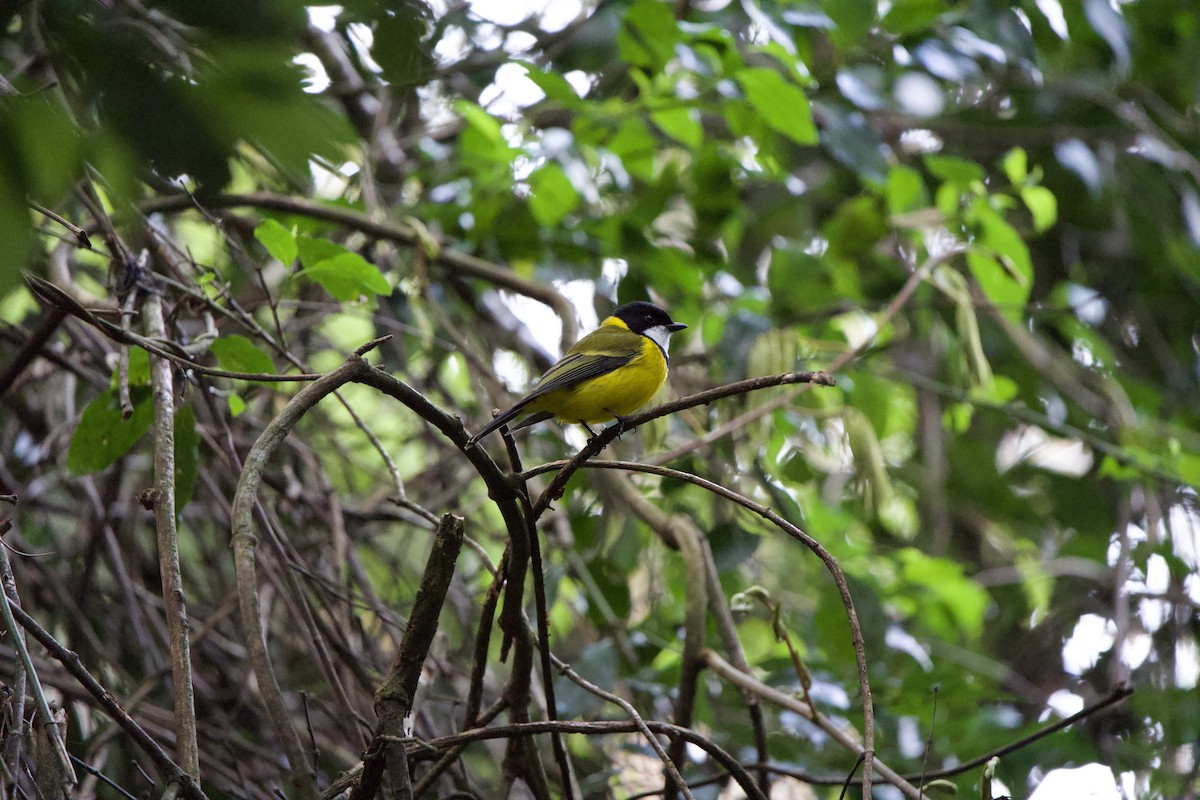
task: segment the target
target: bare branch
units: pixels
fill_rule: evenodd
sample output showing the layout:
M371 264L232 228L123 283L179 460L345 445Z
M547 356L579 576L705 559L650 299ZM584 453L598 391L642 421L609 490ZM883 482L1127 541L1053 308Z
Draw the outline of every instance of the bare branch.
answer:
M154 412L154 518L171 657L176 725L176 744L183 769L199 784L200 774L187 609L180 565L178 535L176 524L174 405L173 367L169 361L152 355L150 362ZM161 300L155 293L147 293L142 304L142 318L147 336L159 339L167 338Z
M464 518L448 514L441 518L401 644L387 676L376 693L377 729L375 739L364 757L364 765L359 782L351 796L351 800L368 800L376 796L385 767L400 774L400 786L393 781L392 790L400 793L401 798L412 798L412 787L408 775L406 750L403 744L388 740L405 736L405 720L411 712L421 670L438 626L438 620L454 571L465 530Z
M43 628L17 605L9 602L8 606L17 622L46 648L55 659L59 661L96 700L105 713L126 731L141 750L147 754L159 768L167 782L178 782L184 796L192 800L207 800L205 794L186 772L167 755L153 738L125 712L115 699L114 695L94 678L83 665L78 655L62 646Z

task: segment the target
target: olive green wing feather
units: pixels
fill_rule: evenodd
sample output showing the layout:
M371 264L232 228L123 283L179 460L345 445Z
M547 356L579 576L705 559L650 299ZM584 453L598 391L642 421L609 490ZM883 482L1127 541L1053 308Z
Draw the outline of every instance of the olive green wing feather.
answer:
M572 387L587 380L601 376L629 363L636 354L618 356L581 352L569 354L552 367L538 382L534 388L521 402L524 403L558 390Z
M608 373L632 361L636 354L617 356L583 352L571 352L557 363L541 377L533 389L509 409L495 418L468 441L468 447L512 420L529 404L539 398L557 390L570 388L582 382ZM542 412L522 421L517 428L553 417L551 412ZM579 344L586 344L586 337Z

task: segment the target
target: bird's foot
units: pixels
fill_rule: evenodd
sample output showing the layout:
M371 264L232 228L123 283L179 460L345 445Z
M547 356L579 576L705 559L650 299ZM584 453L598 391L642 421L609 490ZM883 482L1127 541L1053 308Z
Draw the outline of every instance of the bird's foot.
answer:
M627 416L620 415L610 411L613 415L615 421L613 427L616 427L616 438L620 439L625 432L628 419Z

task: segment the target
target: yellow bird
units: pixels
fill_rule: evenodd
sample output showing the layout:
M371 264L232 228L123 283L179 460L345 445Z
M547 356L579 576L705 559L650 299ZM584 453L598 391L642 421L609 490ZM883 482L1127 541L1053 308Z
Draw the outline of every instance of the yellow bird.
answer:
M483 438L519 416L525 417L513 429L519 429L550 418L566 423L582 424L594 436L589 424L622 419L649 401L665 381L668 368L668 345L671 334L686 328L685 324L674 322L665 310L649 302L639 301L621 306L594 331L584 337L559 361L544 374L532 390L467 441L467 448L473 447Z

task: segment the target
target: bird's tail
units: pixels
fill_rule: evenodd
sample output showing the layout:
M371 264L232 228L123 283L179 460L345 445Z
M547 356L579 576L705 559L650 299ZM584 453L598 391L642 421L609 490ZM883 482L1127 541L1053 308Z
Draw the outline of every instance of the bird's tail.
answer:
M476 446L478 442L494 431L505 425L521 413L525 403L519 403L500 414L484 427L477 433L469 438L465 445L465 449L469 449Z

